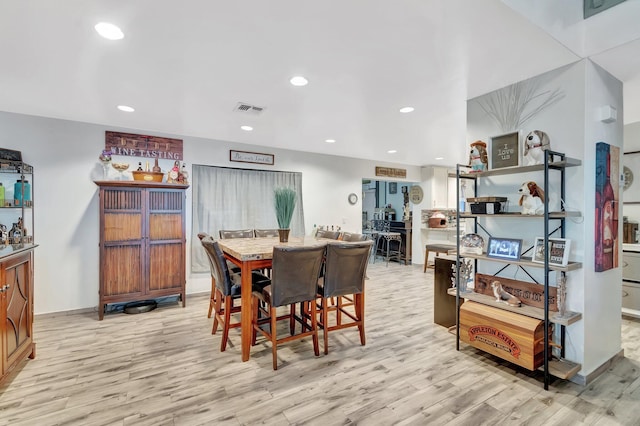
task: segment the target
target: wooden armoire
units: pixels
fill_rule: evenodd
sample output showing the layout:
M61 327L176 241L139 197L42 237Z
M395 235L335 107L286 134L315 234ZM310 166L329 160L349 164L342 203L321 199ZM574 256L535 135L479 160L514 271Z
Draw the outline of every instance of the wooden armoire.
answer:
M108 304L146 300L164 296L179 295L185 307L185 247L186 243L185 230L185 209L187 185L134 181L98 181L100 200L100 246L99 320L102 320Z

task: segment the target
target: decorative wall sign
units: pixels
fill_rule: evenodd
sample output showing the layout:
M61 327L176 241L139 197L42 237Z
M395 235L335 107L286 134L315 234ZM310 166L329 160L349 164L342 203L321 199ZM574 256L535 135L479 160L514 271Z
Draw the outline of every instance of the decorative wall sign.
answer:
M498 238L490 237L487 249L487 256L497 258L513 260L518 260L520 257L522 243L522 239Z
M504 290L518 298L522 304L539 308L544 308L544 286L539 284L483 274L477 273L475 277L474 292L494 297L494 295L491 283L499 280ZM557 288L549 286L549 309L552 311L557 311Z
M396 194L397 192L397 183L395 182L389 182L389 194Z
M515 167L520 165L520 150L519 131L503 134L505 135L495 136L490 138L490 169L496 169L510 167Z
M259 164L270 165L274 165L274 155L272 154L261 153L230 150L230 161L235 162L241 162Z
M375 166L375 175L378 176L393 177L402 178L406 178L406 169L395 168L385 167Z
M418 185L414 185L410 187L409 192L410 199L412 203L417 204L421 203L423 199L424 195L422 188Z
M624 153L623 158L624 191L622 200L624 204L640 204L640 173L638 172L640 169L640 151L635 151L633 152ZM634 171L636 176L634 177Z
M22 156L21 151L12 150L8 149L0 148L0 162L21 162L22 160Z
M153 136L134 134L106 131L105 149L110 149L113 155L117 155L175 160L183 160L183 140Z
M618 249L619 188L620 184L619 173L619 147L612 146L604 142L597 142L596 149L595 170L596 174L595 197L595 227L594 231L595 241L595 249L594 258L595 272L600 272L618 267Z

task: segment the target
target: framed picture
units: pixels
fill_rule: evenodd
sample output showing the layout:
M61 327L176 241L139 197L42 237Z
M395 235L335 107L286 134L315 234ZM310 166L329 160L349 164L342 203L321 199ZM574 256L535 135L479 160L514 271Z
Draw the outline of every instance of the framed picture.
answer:
M563 238L549 238L549 265L566 266L568 263L568 256L569 258L571 240ZM534 249L532 259L533 262L540 263L544 263L545 258L544 239L543 237L536 237L534 245Z
M389 193L392 194L396 194L397 192L397 182L389 182Z
M498 238L490 237L487 249L487 256L489 257L513 260L519 260L521 252L522 243L522 239Z
M520 165L520 142L519 131L514 131L503 135L495 136L490 138L489 149L490 160L489 169L495 169L512 167L516 167Z
M640 170L640 151L634 151L634 152L623 153L623 189L622 200L624 204L640 204L640 174L634 178L634 172Z

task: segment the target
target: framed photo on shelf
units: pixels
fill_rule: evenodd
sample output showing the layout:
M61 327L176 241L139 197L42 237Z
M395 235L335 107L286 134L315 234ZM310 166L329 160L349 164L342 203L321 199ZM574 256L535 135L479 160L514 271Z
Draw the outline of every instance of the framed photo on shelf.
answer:
M567 266L570 250L571 240L564 238L549 238L549 264L559 266ZM536 237L534 245L534 249L532 259L533 262L540 263L544 263L545 258L544 237Z
M519 130L505 134L491 137L489 145L490 159L489 170L503 168L516 167L520 165L520 143Z
M498 238L490 237L487 249L487 255L488 257L512 260L519 260L522 246L522 239Z

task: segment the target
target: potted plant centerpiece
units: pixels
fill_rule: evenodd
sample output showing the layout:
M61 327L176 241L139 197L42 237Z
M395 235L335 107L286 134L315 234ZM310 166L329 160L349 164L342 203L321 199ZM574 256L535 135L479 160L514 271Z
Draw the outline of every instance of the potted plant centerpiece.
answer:
M288 242L288 237L290 229L290 225L296 202L296 192L291 188L283 187L274 189L276 215L279 228L278 230L279 234L280 242Z

